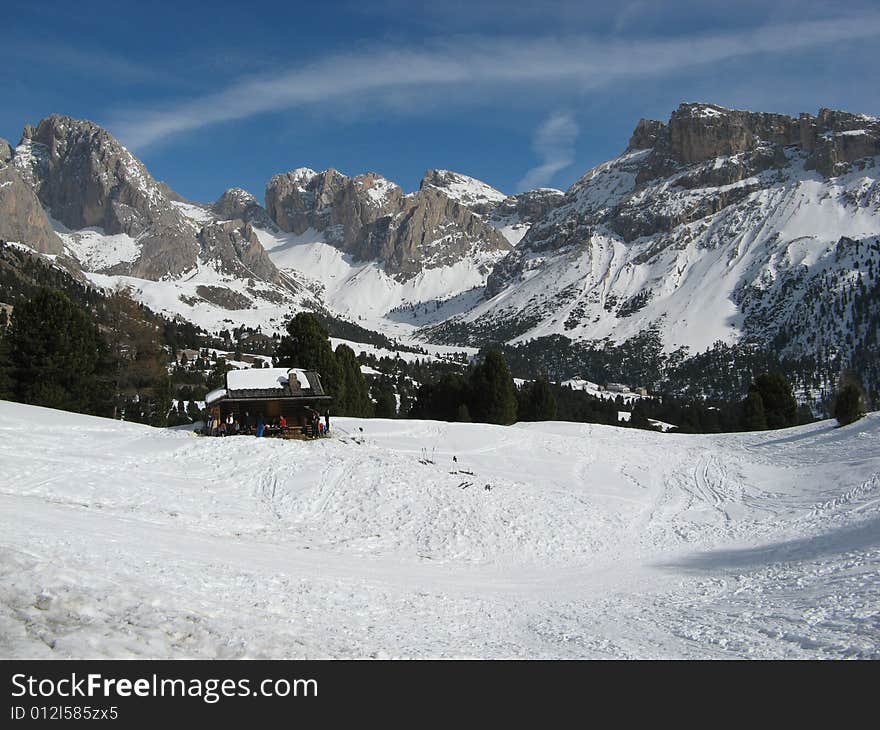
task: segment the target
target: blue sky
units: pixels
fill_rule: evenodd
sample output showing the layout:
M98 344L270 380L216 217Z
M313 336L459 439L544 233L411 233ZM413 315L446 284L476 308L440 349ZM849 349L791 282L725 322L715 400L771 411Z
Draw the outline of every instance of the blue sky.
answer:
M567 187L586 170L622 151L639 117L666 119L679 102L704 100L728 106L795 114L825 106L880 115L880 3L851 0L844 3L815 0L743 1L731 3L624 0L616 3L444 1L426 4L400 1L271 4L173 2L4 2L4 60L0 67L0 135L16 143L24 126L54 112L91 119L109 128L162 180L191 200L214 201L227 187L242 186L261 198L269 176L297 167L336 168L352 175L373 169L413 191L427 168L447 168L473 175L508 193L535 186Z

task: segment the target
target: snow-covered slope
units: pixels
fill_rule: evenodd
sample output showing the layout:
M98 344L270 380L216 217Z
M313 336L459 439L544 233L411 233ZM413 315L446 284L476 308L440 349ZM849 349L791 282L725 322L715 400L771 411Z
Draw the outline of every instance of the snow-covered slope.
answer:
M318 302L334 313L357 322L362 326L400 337L409 337L420 326L441 320L465 310L480 298L489 271L498 256L478 250L450 265L427 268L403 281L387 273L379 261L356 261L353 256L326 242L322 233L309 229L300 235L256 229L261 243L276 266L305 290L311 291Z
M440 337L518 340L559 333L574 339L621 341L656 326L668 350L684 345L700 352L718 340L733 342L744 336L767 343L781 331L802 330L801 337L788 342L793 350L814 352L816 343L809 340L817 312L809 313L811 289L847 289L863 279L870 285L880 259L880 156L880 119L823 110L817 119L804 114L800 119L733 111L707 105L683 105L666 125L657 122L651 137L640 124L626 153L590 171L569 190L561 203L535 222L521 243L498 265L489 280L486 300L438 333ZM856 131L868 141L858 147L846 147ZM852 251L841 252L840 240L850 239Z
M717 436L683 436L568 423L542 423L505 427L430 422L334 419L332 437L312 443L238 437L216 440L0 401L0 655L6 657L181 656L370 657L692 657L879 658L880 417L876 415L840 430L825 422L785 431Z

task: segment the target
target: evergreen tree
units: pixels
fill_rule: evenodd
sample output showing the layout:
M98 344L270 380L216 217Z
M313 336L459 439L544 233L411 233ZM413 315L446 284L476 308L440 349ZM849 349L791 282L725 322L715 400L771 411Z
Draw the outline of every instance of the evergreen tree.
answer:
M378 388L375 409L375 417L380 418L397 418L397 405L395 395L392 389L386 386Z
M12 323L7 333L14 384L14 397L21 402L55 408L99 415L109 415L110 407L101 379L106 362L107 346L87 312L75 304L63 292L45 287L39 289L32 298L19 303L13 312Z
M466 403L461 403L458 407L456 414L456 422L467 423L471 422L472 420Z
M9 346L8 339L6 335L6 329L5 324L0 326L0 400L7 400L13 397L14 384L13 381L12 366L9 354Z
M866 410L866 400L864 390L857 377L849 370L843 373L840 379L837 391L834 397L832 413L840 426L847 425L857 420L863 416Z
M341 343L337 348L334 355L341 385L338 389L340 396L335 399L335 410L337 414L358 417L371 417L373 412L373 403L369 396L369 391L354 352L351 348Z
M279 367L290 367L318 371L325 393L333 397L338 405L340 399L345 402L344 382L326 330L322 326L314 313L302 312L294 316L287 326L287 334L282 337L276 350L275 361Z
M531 421L548 421L556 419L558 408L557 400L546 378L539 376L525 391L525 413L519 412L520 420Z
M764 373L756 378L749 391L755 390L760 394L764 409L767 427L771 429L783 428L795 425L797 421L797 403L793 395L790 383L785 376L778 373Z
M761 394L756 390L751 390L743 403L743 411L742 426L743 430L748 431L767 430L767 423L763 401Z
M150 404L167 388L167 354L162 344L162 335L157 326L146 317L143 309L132 297L128 289L118 286L106 300L104 334L108 342L113 372L114 402L114 417L118 415L119 406L126 400L136 396L143 407L152 412L154 407ZM163 425L160 419L153 416L146 421L157 425ZM170 401L165 399L156 407L170 406Z
M516 421L517 413L517 400L516 391L510 371L504 358L499 350L493 349L488 352L484 361L474 369L470 381L470 395L469 410L475 421L499 424L510 424Z
M216 360L215 365L208 375L206 382L208 390L212 390L225 387L226 377L226 373L231 370L235 369L232 365L228 363L224 357L221 357Z
M189 400L187 407L187 414L193 423L194 422L200 420L202 418L202 414L194 400Z

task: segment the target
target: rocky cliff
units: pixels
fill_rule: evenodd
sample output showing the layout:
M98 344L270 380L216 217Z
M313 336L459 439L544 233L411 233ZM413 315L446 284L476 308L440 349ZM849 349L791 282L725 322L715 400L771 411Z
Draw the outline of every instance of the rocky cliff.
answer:
M405 196L400 187L374 172L350 177L332 169L318 173L305 167L271 178L266 191L266 211L282 230L300 235L309 230L322 233L324 240L360 261L379 260L388 274L403 279L413 276L423 269L450 265L475 251L482 252L506 251L511 247L504 237L468 205L434 182L444 184L453 182L449 172L443 179L440 171L429 171L418 192Z
M656 329L668 349L684 346L701 351L716 341L785 342L786 354L814 356L819 342L828 352L845 351L854 343L846 327L847 287L871 287L880 230L880 119L825 109L797 117L732 110L709 104L682 104L666 122L640 120L624 154L589 171L532 225L520 244L497 264L488 279L484 302L424 333L441 341L468 341L472 344L562 334L575 339L619 341ZM840 240L852 241L852 254L842 255Z
M35 127L26 125L21 141L12 154L11 161L0 172L4 185L0 190L0 235L10 240L20 240L43 252L60 253L65 246L84 270L103 274L124 275L150 280L175 279L194 274L203 264L229 277L285 283L255 235L252 225L271 228L275 225L253 197L241 189L230 189L211 207L188 203L163 183L155 180L143 164L108 132L92 122L52 114ZM53 229L44 211L48 211L61 226L61 238Z
M51 215L70 230L97 227L107 235L124 234L138 241L139 255L132 260L119 263L112 271L150 279L179 275L195 266L198 254L198 244L191 227L171 202L178 197L152 178L142 163L105 130L91 122L53 114L42 120L37 127L27 126L13 159L15 166Z
M25 183L15 168L6 161L0 161L0 240L19 242L29 246L42 253L59 254L63 251L63 243L53 229L39 201L30 186ZM0 159L3 155L2 144L0 146Z
M226 221L239 219L268 230L275 230L275 224L266 211L252 194L240 188L229 188L213 205L210 210L218 220Z

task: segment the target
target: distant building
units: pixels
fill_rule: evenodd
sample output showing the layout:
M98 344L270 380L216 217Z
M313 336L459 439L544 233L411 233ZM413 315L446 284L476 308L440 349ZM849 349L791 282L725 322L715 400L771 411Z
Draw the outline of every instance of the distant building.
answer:
M607 383L605 388L608 392L625 393L631 393L629 386L623 384L617 383Z

